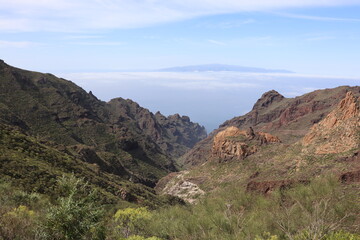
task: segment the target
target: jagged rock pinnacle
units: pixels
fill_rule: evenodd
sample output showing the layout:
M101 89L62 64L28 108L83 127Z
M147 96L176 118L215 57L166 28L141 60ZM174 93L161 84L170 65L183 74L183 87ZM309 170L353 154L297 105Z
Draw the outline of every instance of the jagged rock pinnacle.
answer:
M270 105L274 102L278 102L284 99L284 96L277 92L278 91L272 90L263 94L259 100L258 98L258 100L253 107L253 111L254 110L261 108L267 107Z

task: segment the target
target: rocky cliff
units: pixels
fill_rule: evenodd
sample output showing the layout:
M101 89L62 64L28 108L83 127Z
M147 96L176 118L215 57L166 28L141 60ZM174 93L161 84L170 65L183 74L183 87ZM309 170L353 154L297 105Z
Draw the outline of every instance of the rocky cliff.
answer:
M350 90L332 112L331 112L321 121L313 126L308 134L306 134L302 141L303 145L307 147L307 151L313 146L315 153L320 154L339 153L359 148L360 144L360 97L356 98Z

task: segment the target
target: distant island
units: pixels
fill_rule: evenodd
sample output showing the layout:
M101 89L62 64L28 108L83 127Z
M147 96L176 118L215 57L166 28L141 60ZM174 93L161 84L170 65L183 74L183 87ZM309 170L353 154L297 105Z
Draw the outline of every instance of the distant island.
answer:
M183 66L173 67L160 69L157 71L164 72L213 72L228 71L235 72L254 73L295 73L293 72L288 70L278 69L269 69L253 67L249 67L233 65L219 64L206 64L202 65L197 65Z

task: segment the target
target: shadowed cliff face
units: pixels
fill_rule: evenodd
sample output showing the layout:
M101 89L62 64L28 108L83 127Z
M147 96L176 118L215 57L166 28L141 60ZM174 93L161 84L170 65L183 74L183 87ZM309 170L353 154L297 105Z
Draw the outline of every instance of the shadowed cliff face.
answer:
M196 123L191 122L189 117L176 114L165 117L159 111L155 114L151 113L148 109L143 108L136 103L128 99L116 98L107 103L107 109L109 109L111 113L110 118L110 122L115 125L118 124L125 125L134 131L147 137L156 143L164 153L175 158L179 157L195 145L199 141L203 139L207 136L205 128Z
M343 86L339 88L319 90L294 98L285 98L280 94L273 90L266 93L256 102L252 110L248 113L242 116L236 117L223 123L218 129L209 134L209 136L195 145L192 149L181 158L181 164L187 167L198 165L207 161L211 156L212 145L214 136L228 127L233 126L241 129L245 129L252 127L254 131L265 132L278 136L283 143L290 144L294 143L302 139L313 125L319 122L327 116L338 104L345 96L348 91L353 92L354 96L360 96L360 87L353 87Z
M313 149L318 154L340 153L343 152L358 148L360 145L360 112L359 108L360 104L360 98L356 98L352 92L348 92L345 97L336 107L333 111L328 114L323 120L313 126L308 134L302 140L303 145L307 147L307 150Z
M69 81L51 75L17 69L6 64L2 61L0 65L0 122L7 125L19 127L28 134L35 137L41 141L52 141L54 145L60 146L85 163L95 164L100 171L120 176L124 180L129 180L149 186L154 186L158 179L170 172L178 170L174 158L184 153L198 141L206 136L205 129L197 124L191 122L189 118L176 115L165 118L159 114L155 115L131 100L115 99L107 103L100 101L91 92L87 93L81 88Z

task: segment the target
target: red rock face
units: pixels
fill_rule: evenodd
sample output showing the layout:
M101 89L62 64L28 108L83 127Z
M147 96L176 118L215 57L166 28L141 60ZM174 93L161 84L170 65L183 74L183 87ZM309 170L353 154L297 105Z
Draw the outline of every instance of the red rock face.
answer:
M267 133L259 132L255 133L251 127L248 131L242 131L235 127L229 127L224 130L218 133L214 138L212 149L212 157L219 159L220 162L227 161L233 159L242 159L258 151L258 147L264 144L272 143L276 143L280 142L280 139L272 135Z
M302 139L302 144L310 149L315 147L315 153L319 154L338 153L348 151L359 147L360 115L360 98L355 98L352 92L348 92L343 100L342 99L335 109L330 113L320 122L312 127L309 133Z

